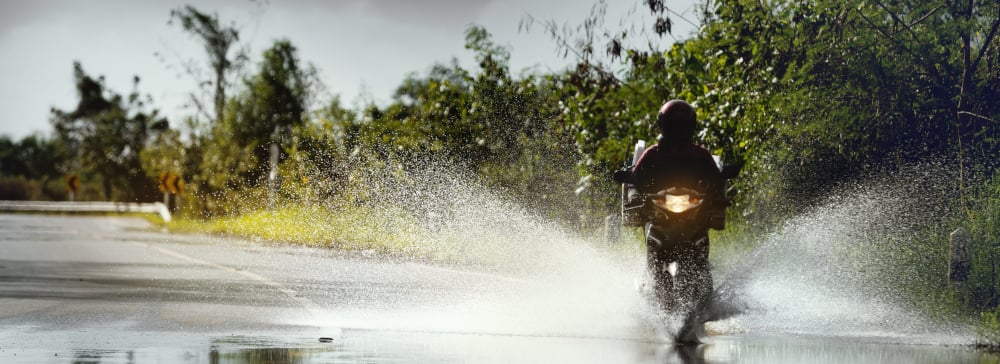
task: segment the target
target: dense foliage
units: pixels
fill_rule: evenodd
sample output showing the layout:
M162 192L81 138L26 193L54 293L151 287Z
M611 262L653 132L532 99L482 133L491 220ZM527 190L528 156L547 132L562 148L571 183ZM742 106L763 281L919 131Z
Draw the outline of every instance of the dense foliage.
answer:
M946 158L965 178L986 176L994 170L998 131L998 51L997 28L1000 6L992 2L940 2L906 1L888 3L861 1L733 1L709 1L703 5L702 27L693 38L674 44L664 51L607 47L628 66L619 79L608 81L608 67L585 58L563 88L570 97L564 97L566 123L576 128L577 140L592 174L603 177L620 164L635 139L651 140L656 136L650 111L666 99L681 98L694 102L704 123L700 140L729 162L747 161L748 167L739 185L745 209L766 208L768 204L806 206L830 187L873 170L891 170L905 164L932 158ZM612 45L624 44L627 33L609 40ZM645 1L655 13L659 8L656 1ZM969 183L962 179L955 187L963 190ZM593 42L583 42L582 49L594 49Z

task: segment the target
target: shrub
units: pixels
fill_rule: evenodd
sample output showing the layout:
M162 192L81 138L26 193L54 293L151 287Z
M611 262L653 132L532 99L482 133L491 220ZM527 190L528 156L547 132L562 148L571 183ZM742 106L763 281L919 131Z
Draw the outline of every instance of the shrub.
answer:
M38 200L42 195L42 185L37 181L33 180L29 180L21 176L11 177L0 177L0 200Z

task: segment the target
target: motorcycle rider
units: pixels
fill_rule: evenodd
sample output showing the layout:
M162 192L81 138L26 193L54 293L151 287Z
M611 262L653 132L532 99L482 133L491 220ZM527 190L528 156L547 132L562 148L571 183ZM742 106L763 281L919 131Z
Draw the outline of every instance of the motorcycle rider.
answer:
M656 144L646 149L632 169L632 183L628 188L627 206L643 205L643 195L656 193L667 186L687 188L708 193L705 200L709 207L702 221L705 225L703 229L696 229L696 236L678 238L650 223L645 224L647 240L647 266L651 269L667 269L667 264L677 262L677 276L673 278L681 292L692 292L692 297L684 297L685 301L693 303L705 298L712 290L712 279L708 264L709 244L707 228L722 229L725 221L717 215L729 205L725 195L724 178L711 153L707 150L693 143L696 126L696 110L684 100L672 100L665 103L660 109L657 116L657 125L661 133ZM663 288L664 282L654 282L657 287L657 296L664 295ZM652 274L653 277L666 277L666 274Z

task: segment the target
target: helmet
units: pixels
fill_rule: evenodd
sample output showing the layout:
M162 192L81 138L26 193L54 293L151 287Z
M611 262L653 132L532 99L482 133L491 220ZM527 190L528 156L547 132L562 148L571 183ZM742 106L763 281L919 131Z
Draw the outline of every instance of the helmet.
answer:
M691 105L684 101L675 99L667 102L660 109L657 116L657 125L660 130L662 139L670 143L681 143L690 142L693 138L696 126L696 111Z

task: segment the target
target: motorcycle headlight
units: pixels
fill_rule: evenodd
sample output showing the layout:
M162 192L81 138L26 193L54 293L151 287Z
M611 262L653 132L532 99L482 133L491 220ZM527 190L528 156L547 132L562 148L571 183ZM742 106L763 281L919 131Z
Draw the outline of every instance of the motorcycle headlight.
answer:
M681 195L676 195L666 194L663 199L655 199L654 202L660 207L674 213L682 213L701 205L702 200L693 197L687 194Z

